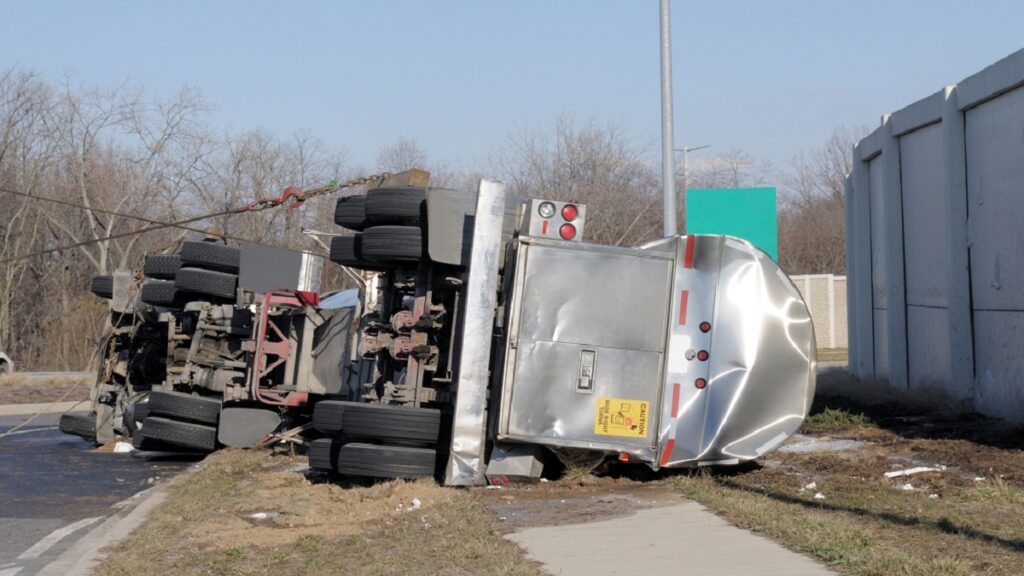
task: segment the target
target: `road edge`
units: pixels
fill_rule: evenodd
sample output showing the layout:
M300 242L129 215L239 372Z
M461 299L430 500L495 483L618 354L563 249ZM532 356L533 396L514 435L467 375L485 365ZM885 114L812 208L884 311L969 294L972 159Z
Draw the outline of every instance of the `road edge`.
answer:
M106 549L124 540L143 523L151 511L166 500L171 489L188 477L205 467L205 459L193 465L169 480L154 487L141 492L113 505L118 511L90 531L37 573L37 576L89 576L106 556Z
M44 403L12 404L6 404L0 405L0 416L17 416L43 414L53 414L70 412L87 411L91 410L88 399L80 401L75 401Z

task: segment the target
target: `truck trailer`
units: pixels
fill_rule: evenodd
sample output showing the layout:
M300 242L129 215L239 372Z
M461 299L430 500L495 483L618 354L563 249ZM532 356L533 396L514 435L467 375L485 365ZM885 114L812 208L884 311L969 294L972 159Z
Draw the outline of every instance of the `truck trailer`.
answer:
M196 279L179 281L200 246L186 245L179 258L177 308L158 308L154 332L166 335L161 375L144 375L121 405L117 431L146 439L154 446L209 450L221 445L249 445L287 429L303 431L311 467L343 475L391 478L435 476L454 487L536 480L552 454L566 464L595 466L609 459L658 469L743 463L772 451L799 429L814 396L816 346L808 308L792 282L769 256L745 240L726 236L686 235L663 238L634 248L584 243L588 207L576 202L520 198L497 181L481 180L476 191L430 188L424 172L414 170L337 201L334 221L346 230L332 239L330 260L349 269L360 284L357 290L331 298L346 302L336 308L322 308L315 286L269 264L266 252L220 274L238 274L233 287L221 291L214 302L198 298ZM317 257L280 255L308 280ZM205 436L201 446L181 440L197 429Z

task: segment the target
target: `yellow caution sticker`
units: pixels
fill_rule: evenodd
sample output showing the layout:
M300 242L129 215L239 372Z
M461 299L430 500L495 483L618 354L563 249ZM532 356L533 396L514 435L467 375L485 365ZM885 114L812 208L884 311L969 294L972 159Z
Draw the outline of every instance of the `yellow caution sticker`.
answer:
M599 435L644 438L648 435L649 401L599 397L597 399L594 433Z

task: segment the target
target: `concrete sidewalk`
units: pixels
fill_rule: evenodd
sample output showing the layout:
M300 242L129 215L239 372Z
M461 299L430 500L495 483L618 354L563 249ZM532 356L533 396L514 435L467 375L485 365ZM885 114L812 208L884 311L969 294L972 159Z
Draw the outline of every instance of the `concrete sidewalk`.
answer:
M585 524L529 528L506 536L526 550L529 557L542 563L549 572L562 576L586 576L623 574L653 576L661 575L794 576L826 576L835 574L809 558L788 550L769 540L733 526L695 502L685 502L674 506L641 510L632 516Z

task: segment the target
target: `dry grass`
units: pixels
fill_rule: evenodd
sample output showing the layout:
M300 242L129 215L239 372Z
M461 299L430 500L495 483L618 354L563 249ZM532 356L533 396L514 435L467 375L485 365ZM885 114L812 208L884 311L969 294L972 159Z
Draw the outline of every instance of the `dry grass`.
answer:
M224 450L211 456L205 469L182 481L167 499L130 538L117 546L96 573L106 575L171 574L178 576L206 574L373 575L426 574L539 575L536 565L523 559L520 550L497 533L488 514L472 492L443 488L429 480L344 487L331 482L313 482L287 468L300 464L302 459L271 455L265 451ZM421 508L409 511L413 497L421 502ZM265 521L251 518L257 512L269 513Z
M0 376L0 404L16 404L39 403L62 401L75 401L88 400L90 387L93 377L89 375L43 375L39 376L17 373Z
M955 407L938 397L900 397L877 383L859 383L841 374L826 374L811 416L805 421L804 432L866 441L864 448L840 452L776 453L760 460L760 466L746 471L727 470L679 475L666 480L680 494L700 502L739 525L765 535L790 548L815 557L841 573L860 576L897 574L909 575L1023 574L1024 558L1024 454L1021 435L1001 422L970 415L955 415ZM947 465L945 470L887 479L885 472L918 465ZM813 498L819 491L825 499Z

